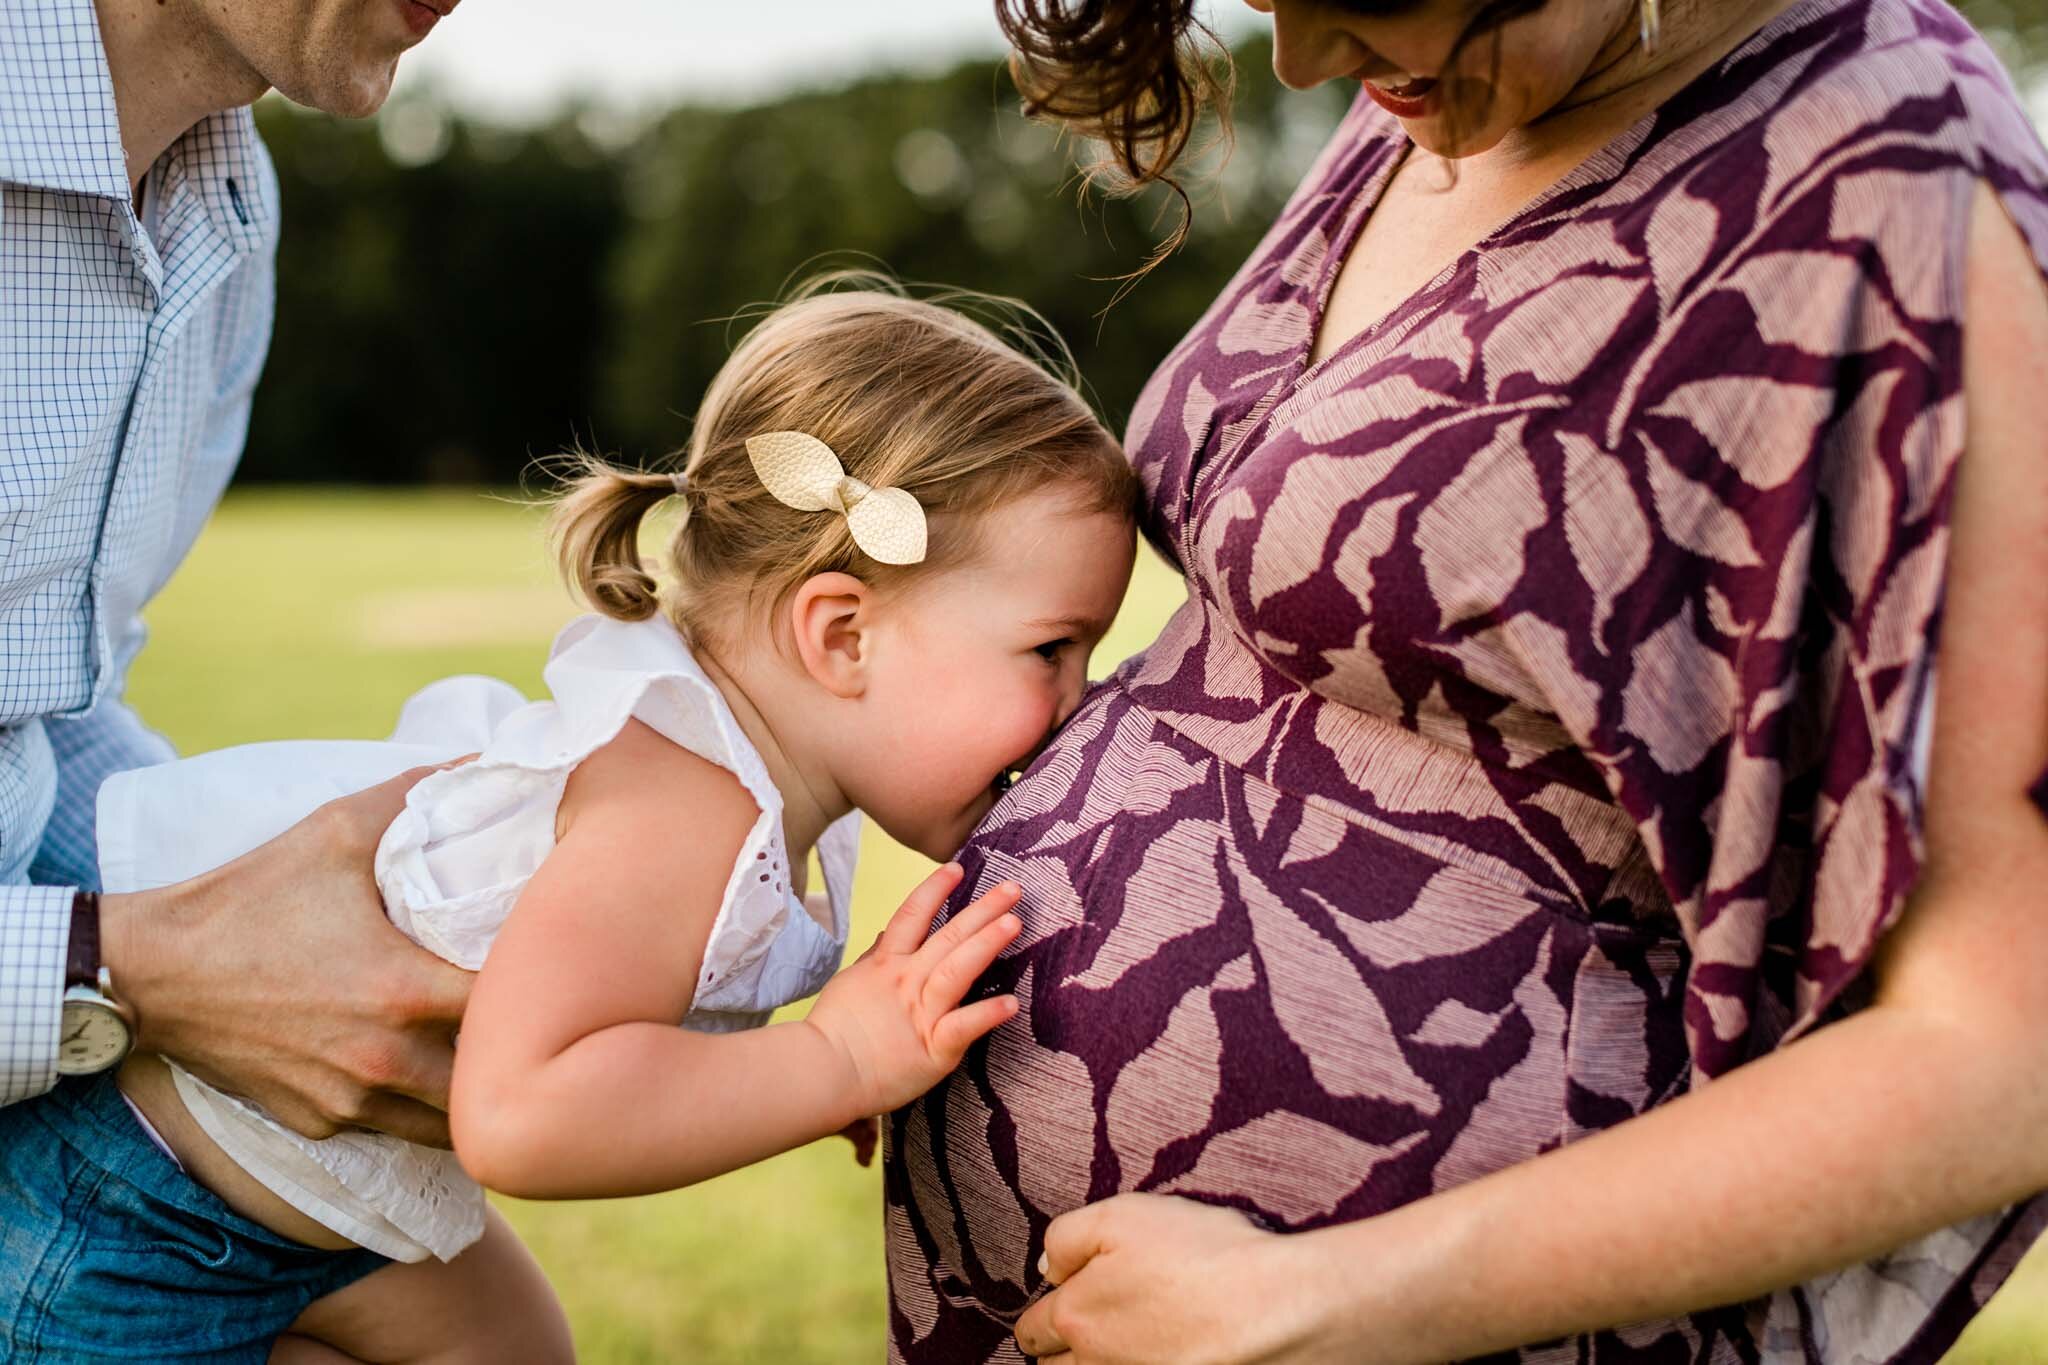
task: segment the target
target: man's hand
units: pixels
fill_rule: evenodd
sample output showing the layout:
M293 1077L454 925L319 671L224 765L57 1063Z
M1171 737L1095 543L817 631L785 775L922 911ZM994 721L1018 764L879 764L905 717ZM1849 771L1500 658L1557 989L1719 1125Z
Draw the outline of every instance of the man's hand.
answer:
M310 1137L326 1137L345 1127L366 1127L438 1147L450 1144L446 1113L455 1032L473 976L413 944L389 923L372 875L373 852L413 784L434 769L420 768L322 807L276 839L205 875L159 890L102 897L103 955L120 995L138 1014L137 1049L166 1055L218 1088L251 1099L292 1129Z

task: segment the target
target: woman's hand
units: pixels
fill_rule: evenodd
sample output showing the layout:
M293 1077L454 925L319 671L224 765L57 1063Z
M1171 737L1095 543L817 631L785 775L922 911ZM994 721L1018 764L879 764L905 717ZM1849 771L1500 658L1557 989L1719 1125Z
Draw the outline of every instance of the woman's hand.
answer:
M1237 1212L1177 1198L1128 1193L1061 1215L1047 1229L1042 1267L1055 1288L1027 1311L1017 1324L1016 1339L1027 1354L1063 1365L1235 1365L1239 1362L1360 1362L1374 1357L1357 1342L1336 1349L1317 1344L1301 1275L1290 1269L1292 1238L1265 1232Z
M889 1113L923 1094L958 1065L968 1045L1016 1014L1016 998L1007 994L960 1006L965 994L1022 927L1011 911L1022 895L1015 883L1001 883L927 938L932 921L963 874L957 863L939 868L909 896L870 949L826 985L806 1021L825 1037L847 1066L856 1115Z

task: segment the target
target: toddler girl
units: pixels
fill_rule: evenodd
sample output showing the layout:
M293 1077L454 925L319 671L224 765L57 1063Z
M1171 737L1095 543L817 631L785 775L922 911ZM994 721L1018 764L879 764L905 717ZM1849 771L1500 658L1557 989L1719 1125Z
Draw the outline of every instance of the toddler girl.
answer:
M64 1216L96 1219L100 1259L54 1277L42 1300L79 1359L554 1361L571 1354L553 1295L476 1183L532 1199L622 1196L683 1186L869 1121L924 1092L1016 1007L1008 996L962 1004L966 991L1017 930L1015 886L998 888L925 937L959 872L949 864L914 893L866 955L840 973L859 810L928 857L947 858L1077 704L1089 654L1116 611L1131 569L1133 481L1119 451L1070 386L960 312L874 286L810 290L756 325L706 391L681 469L627 473L584 458L552 518L564 571L595 609L560 632L544 673L552 699L530 703L503 683L445 679L408 701L391 741L248 745L110 779L99 800L103 885L125 891L183 880L259 844L326 800L425 762L444 765L417 784L378 848L373 871L393 922L415 941L479 975L464 1021L452 1090L453 1155L365 1131L307 1140L157 1057L130 1057L118 1079L127 1104L193 1184L170 1221L195 1250L161 1274L148 1265L168 1217L97 1197ZM42 1102L79 1143L127 1113L71 1083ZM643 516L672 500L680 509L660 588L636 552ZM807 1019L770 1025L769 1011L824 987Z

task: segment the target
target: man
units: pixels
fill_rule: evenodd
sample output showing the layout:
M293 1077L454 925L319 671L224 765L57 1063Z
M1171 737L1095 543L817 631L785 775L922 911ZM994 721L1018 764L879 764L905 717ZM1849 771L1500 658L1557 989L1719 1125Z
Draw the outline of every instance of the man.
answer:
M385 100L399 58L456 5L449 0L0 0L0 1105L47 1092L58 1075L112 1067L131 1046L168 1055L222 1088L249 1096L310 1137L357 1124L444 1146L452 1031L467 994L468 976L414 947L387 924L368 872L377 837L402 804L406 778L328 807L268 845L202 879L156 891L95 898L94 793L107 774L172 756L121 701L125 675L144 638L138 614L187 553L238 461L273 313L278 184L247 107L269 88L330 114L368 116Z

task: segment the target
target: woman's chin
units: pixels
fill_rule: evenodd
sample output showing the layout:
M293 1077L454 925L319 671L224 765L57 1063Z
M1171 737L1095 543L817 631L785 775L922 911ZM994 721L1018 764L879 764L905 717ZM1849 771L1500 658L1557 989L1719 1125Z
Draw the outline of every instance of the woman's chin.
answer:
M1505 134L1490 128L1477 130L1464 129L1436 114L1418 120L1402 120L1403 129L1418 148L1447 160L1457 160L1481 154L1498 145Z
M1420 149L1446 159L1455 160L1479 155L1497 147L1517 125L1517 120L1505 105L1514 96L1496 91L1483 82L1453 77L1440 86L1419 118L1399 117L1404 132Z

